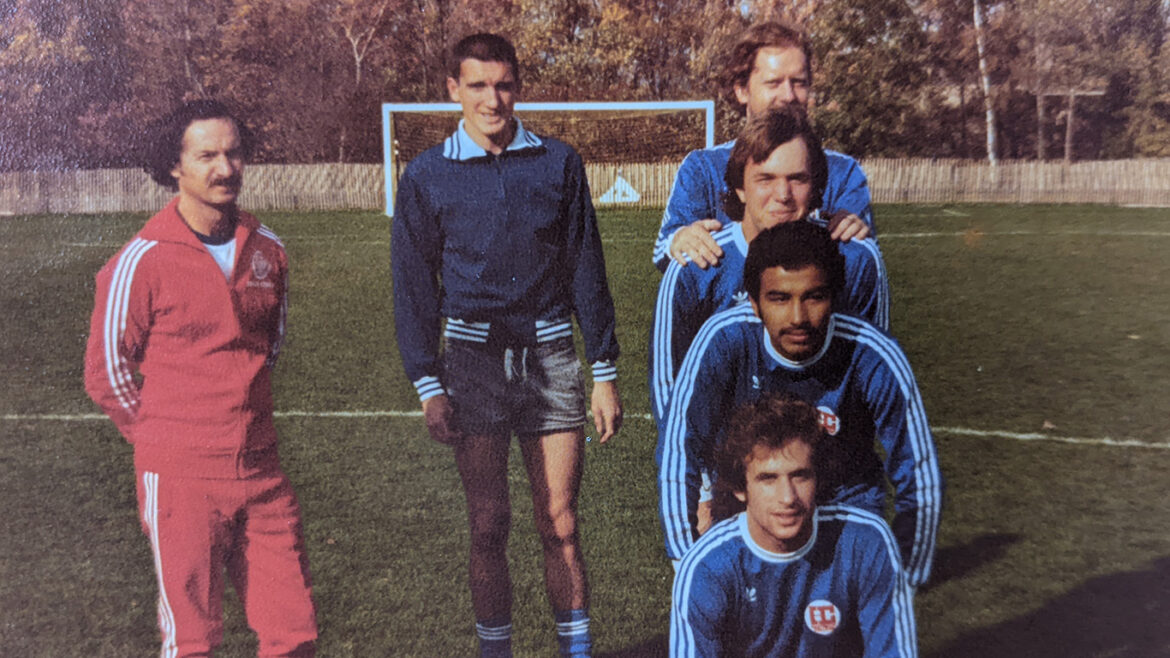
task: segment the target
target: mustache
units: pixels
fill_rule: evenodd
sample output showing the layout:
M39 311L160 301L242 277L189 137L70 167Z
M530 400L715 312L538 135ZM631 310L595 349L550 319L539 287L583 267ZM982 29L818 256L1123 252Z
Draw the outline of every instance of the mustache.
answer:
M811 323L806 321L800 324L788 326L781 330L781 333L787 333L796 331L809 332L813 331L813 327Z
M242 176L237 174L226 177L213 179L211 183L214 186L221 186L219 185L234 187L239 187L242 183Z

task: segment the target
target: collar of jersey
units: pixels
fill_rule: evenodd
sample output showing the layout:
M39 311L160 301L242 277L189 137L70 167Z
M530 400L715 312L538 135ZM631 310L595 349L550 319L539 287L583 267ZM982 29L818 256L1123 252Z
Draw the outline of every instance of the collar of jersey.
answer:
M823 344L816 354L803 361L794 361L785 357L776 350L769 335L766 327L761 328L764 334L763 340L765 349L771 360L771 370L779 367L795 371L802 371L816 363L827 351L835 331L835 315L831 315L829 321Z
M160 212L147 221L140 233L143 239L184 244L203 250L203 244L179 214L178 209L179 196L176 195ZM258 230L260 226L258 221L248 213L237 209L237 221L234 238L238 244L243 244L249 234Z
M812 519L813 528L808 541L800 548L793 552L787 553L775 553L759 546L751 536L747 523L747 511L741 512L737 521L738 528L746 545L756 556L766 561L779 563L790 562L800 559L810 551L816 542L819 518L819 510L815 510Z
M455 132L444 141L443 156L449 159L459 161L465 161L488 156L488 152L475 142L467 132L465 128L465 122L461 119ZM510 151L516 151L542 146L542 141L539 137L525 129L518 118L514 118L516 125L516 129L514 137L505 150Z

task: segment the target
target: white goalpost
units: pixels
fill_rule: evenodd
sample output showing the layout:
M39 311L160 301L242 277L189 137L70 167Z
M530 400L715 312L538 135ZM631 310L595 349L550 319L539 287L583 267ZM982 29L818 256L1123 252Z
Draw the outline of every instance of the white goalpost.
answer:
M630 117L701 112L703 137L689 148L703 146L708 148L714 145L715 116L715 104L713 100L695 101L603 102L520 102L515 105L515 113L528 125L530 116L540 113L559 113L563 115L590 115L610 117ZM396 132L396 120L411 115L440 115L457 118L461 106L456 103L383 103L382 108L382 128L386 206L386 214L392 217L398 177L404 164L402 156L412 157L418 153L400 153L400 138L404 137L402 129ZM611 198L627 200L633 191L617 169L616 179L608 192ZM549 131L548 135L564 140L581 150L572 138ZM441 142L441 137L432 136L427 146ZM613 140L623 139L622 135L612 135ZM588 162L586 154L582 153L583 158Z

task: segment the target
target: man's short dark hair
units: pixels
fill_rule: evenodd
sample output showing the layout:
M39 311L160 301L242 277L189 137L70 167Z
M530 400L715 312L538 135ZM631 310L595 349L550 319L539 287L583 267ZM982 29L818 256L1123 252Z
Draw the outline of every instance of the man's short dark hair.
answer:
M744 267L744 287L750 298L758 303L760 298L762 274L767 270L776 267L791 271L810 266L821 269L835 301L842 298L845 278L845 263L837 242L833 240L827 229L806 221L794 221L780 224L760 232L750 244Z
M745 107L739 101L735 94L736 86L746 87L759 50L766 47L789 48L796 48L802 51L805 56L808 76L811 85L812 69L812 48L811 43L802 31L791 25L780 22L770 21L754 24L743 32L730 49L720 76L720 83L723 92L733 107L746 111Z
M757 400L744 404L737 408L729 423L726 439L716 453L716 478L712 514L715 521L727 518L743 510L745 506L734 494L746 491L746 464L758 446L770 449L778 449L793 441L805 442L812 449L813 467L818 479L818 490L822 489L822 472L830 466L822 455L827 455L830 451L824 449L824 431L819 422L818 412L812 405L788 394L766 393Z
M467 59L474 59L486 62L502 62L510 65L518 86L520 82L520 70L515 50L512 44L504 37L489 33L477 33L463 38L452 48L449 64L449 76L457 81L460 76L462 62Z
M171 172L179 162L182 150L183 138L188 127L195 121L214 119L227 119L234 123L240 138L242 151L245 159L250 158L255 144L253 135L241 121L223 103L213 100L203 99L185 102L153 125L145 151L143 169L157 183L172 190L177 189L177 183Z
M723 202L725 212L733 221L743 221L745 206L735 191L744 189L744 173L748 162L761 163L768 159L776 148L796 138L803 139L808 150L812 189L808 208L810 212L821 206L828 179L828 164L821 140L816 134L803 108L789 105L751 117L745 124L736 140L724 176L727 187Z

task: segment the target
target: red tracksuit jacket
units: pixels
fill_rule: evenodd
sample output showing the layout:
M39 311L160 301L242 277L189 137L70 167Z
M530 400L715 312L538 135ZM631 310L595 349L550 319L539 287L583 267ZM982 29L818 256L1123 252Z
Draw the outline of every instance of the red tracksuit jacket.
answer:
M134 447L136 468L164 474L212 478L240 478L278 467L269 375L284 336L288 269L285 250L276 236L250 215L241 212L235 233L236 259L230 281L177 212L177 198L155 216L97 274L96 298L86 356L85 381L87 391Z

